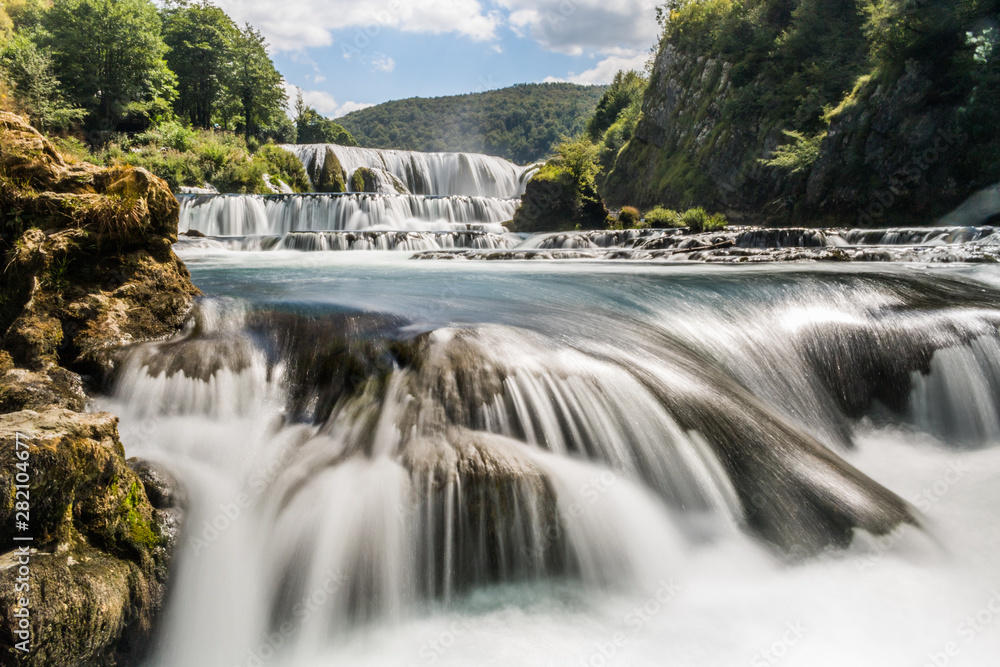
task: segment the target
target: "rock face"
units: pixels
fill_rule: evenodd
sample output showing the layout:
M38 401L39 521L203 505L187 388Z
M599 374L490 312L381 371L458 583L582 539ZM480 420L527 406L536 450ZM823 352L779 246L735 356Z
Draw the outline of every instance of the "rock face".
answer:
M817 135L818 155L798 169L763 164L789 139L782 132L795 126L791 118L776 117L772 109L734 108L747 98L745 86L756 86L754 97L763 99L767 91L760 78L743 84L743 96L737 95L734 72L747 79L746 63L731 63L678 48L667 39L658 53L634 138L621 152L614 168L602 184L602 192L612 206L635 205L645 208L659 204L680 210L696 204L723 211L738 223L819 226L879 226L932 223L975 193L1000 181L1000 164L985 149L996 144L996 135L985 133L984 115L992 114L985 90L954 88L943 92L939 64L932 59L909 61L901 74L862 76L836 109L829 111L826 134Z
M528 182L521 206L517 209L510 231L527 233L565 231L577 229L601 229L605 227L609 214L596 190L588 186L581 192L569 170L549 166L543 169Z
M126 462L115 416L85 413L85 377L91 385L101 382L113 368L116 349L135 341L169 336L183 323L197 290L171 248L177 233L178 205L166 183L142 169L70 163L18 116L0 112L0 208L7 223L0 232L0 252L5 270L0 275L0 502L0 550L15 549L0 556L0 662L51 666L125 664L147 646L168 569L170 548L177 524L176 495L153 489L160 505L151 505L143 481L151 476L139 465L135 473ZM23 558L29 559L30 651L16 651L14 581ZM20 554L14 531L18 501L30 503L28 530L18 535L31 535L29 556ZM16 497L16 466L26 455L29 499Z

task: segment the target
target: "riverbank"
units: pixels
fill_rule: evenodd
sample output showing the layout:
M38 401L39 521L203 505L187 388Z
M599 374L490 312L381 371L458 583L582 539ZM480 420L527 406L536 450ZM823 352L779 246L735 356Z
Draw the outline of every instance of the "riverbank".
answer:
M91 391L107 381L119 349L137 341L169 336L181 326L198 292L171 246L177 239L178 204L166 183L141 168L96 166L64 158L46 139L17 116L0 112L0 200L7 220L0 235L2 260L0 316L0 441L0 543L28 550L30 565L4 554L0 590L0 654L23 665L112 665L148 650L163 595L180 513L174 500L164 501L163 478L137 461L127 461L113 414L85 412Z

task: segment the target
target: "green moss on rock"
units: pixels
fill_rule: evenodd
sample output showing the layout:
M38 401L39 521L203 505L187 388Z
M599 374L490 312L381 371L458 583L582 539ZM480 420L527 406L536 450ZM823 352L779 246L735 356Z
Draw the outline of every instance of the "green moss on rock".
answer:
M528 182L524 196L511 224L512 231L523 232L544 232L580 229L600 229L606 226L609 213L593 185L580 185L577 178L565 167L550 163L545 166Z
M348 191L346 180L346 174L335 152L327 147L325 154L323 166L313 177L314 184L316 192L344 193Z

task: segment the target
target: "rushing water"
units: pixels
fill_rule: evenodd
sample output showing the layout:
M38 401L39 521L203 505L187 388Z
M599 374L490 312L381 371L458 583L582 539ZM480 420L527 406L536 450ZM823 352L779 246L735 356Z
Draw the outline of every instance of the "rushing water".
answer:
M339 162L346 182L352 192L355 171L363 167L373 172L379 187L377 191L385 193L399 192L400 186L410 193L417 195L469 195L505 198L518 197L524 193L526 184L536 166L521 167L499 157L467 153L426 153L341 146L333 144L303 144L282 146L297 156L310 175L320 173L331 156Z
M160 462L182 480L187 496L186 521L159 649L149 664L165 667L372 665L858 665L993 664L1000 642L1000 308L1000 274L993 266L894 264L776 264L748 267L601 261L507 262L413 261L408 252L296 252L282 238L272 252L231 252L238 240L194 240L177 246L204 293L188 329L173 340L140 345L125 353L113 392L100 406L120 413L127 454Z
M487 225L490 231L503 232L500 223L511 220L519 200L466 196L433 197L409 195L352 194L341 195L310 194L306 195L183 195L178 197L181 205L179 232L194 230L212 236L277 235L293 231L329 231L383 229L421 231L443 231L467 228L470 224Z

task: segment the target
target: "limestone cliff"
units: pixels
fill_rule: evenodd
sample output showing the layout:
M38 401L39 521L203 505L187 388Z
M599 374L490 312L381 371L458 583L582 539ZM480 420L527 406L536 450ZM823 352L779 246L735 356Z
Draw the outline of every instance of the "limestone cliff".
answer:
M992 52L995 33L983 28L997 11L970 3L902 3L886 0L873 3L884 15L867 17L864 3L780 2L768 0L734 3L692 0L676 3L655 62L635 134L601 184L610 205L665 206L679 210L696 204L724 212L733 220L746 223L866 226L929 224L978 191L1000 181L996 108L1000 97L1000 59Z

